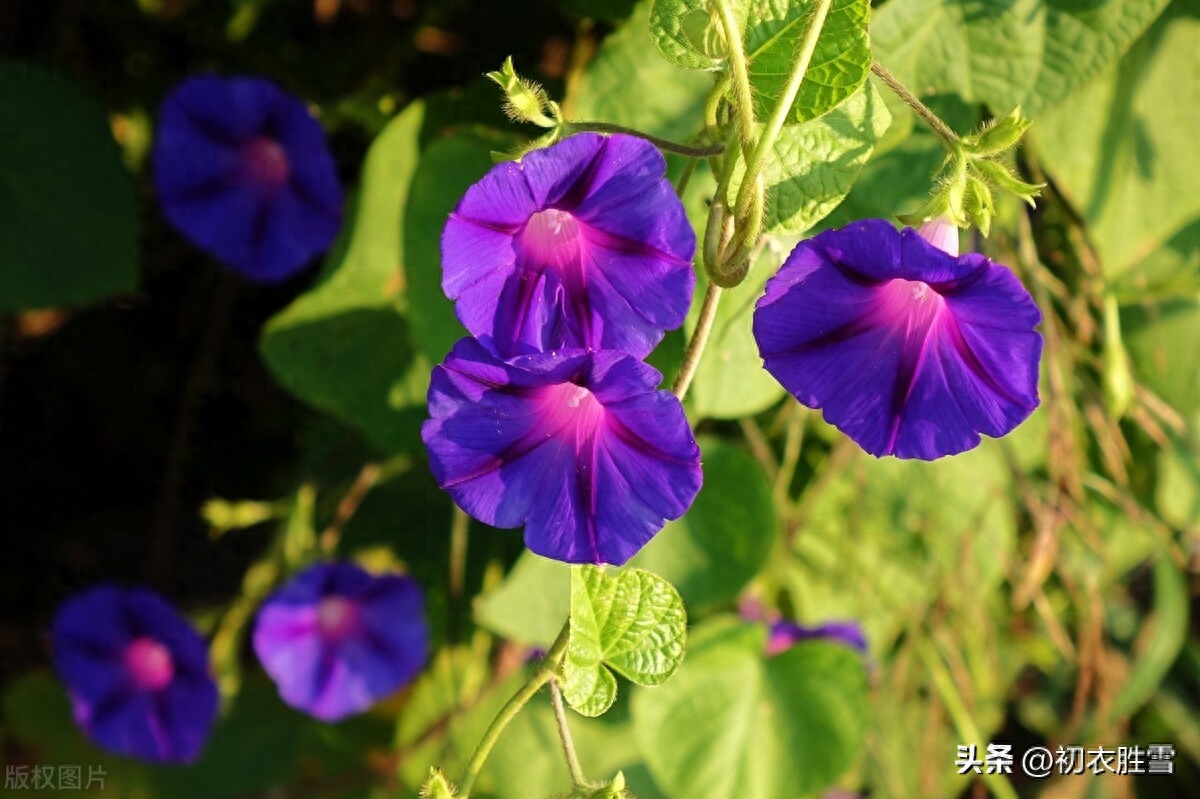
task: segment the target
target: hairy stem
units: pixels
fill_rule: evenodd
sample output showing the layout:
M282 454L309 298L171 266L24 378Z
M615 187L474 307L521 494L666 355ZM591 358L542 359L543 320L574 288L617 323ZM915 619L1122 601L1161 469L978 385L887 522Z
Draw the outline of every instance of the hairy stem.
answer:
M707 289L696 328L689 342L678 374L671 390L682 402L695 376L701 358L713 328L723 289L719 286L710 282Z
M653 144L662 150L694 158L702 158L720 154L725 150L724 145L719 143L706 145L691 145L675 142L633 129L610 123L595 121L571 121L566 124L570 133L581 132L618 133L630 135L643 139Z
M872 61L872 72L878 77L926 123L945 143L952 150L958 146L959 137L949 126L910 91L888 70L879 61Z
M554 679L567 645L569 637L569 620L564 625L558 636L545 658L528 680L504 706L489 726L466 767L459 789L459 799L469 799L470 791L478 777L487 758L506 727L538 691L548 682Z
M569 728L561 691L557 679L551 679L550 684L552 702L558 730L568 768L574 787L579 788L586 783Z
M818 0L812 11L805 33L796 51L787 82L760 137L749 156L735 207L739 219L745 215L755 198L751 192L761 193L761 185L758 179L767 154L771 150L788 118L814 53L818 39L832 4L832 0ZM752 247L759 231L750 229L739 232L739 242Z
M743 36L729 0L716 0L711 4L717 14L727 45L727 54L730 67L731 84L734 95L734 105L733 109L743 152L750 152L754 138L754 118L752 93L743 46ZM732 163L727 163L725 169L732 169Z

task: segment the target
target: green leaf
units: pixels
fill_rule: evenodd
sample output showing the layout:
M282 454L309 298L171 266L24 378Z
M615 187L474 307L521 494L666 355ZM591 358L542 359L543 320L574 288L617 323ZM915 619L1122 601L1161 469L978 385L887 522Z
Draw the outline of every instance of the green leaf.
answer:
M865 741L867 715L865 670L859 656L847 647L825 642L805 642L773 658L765 657L766 628L723 617L695 628L688 657L672 682L654 690L636 691L633 700L634 729L654 779L672 796L711 799L773 799L806 796L828 786L857 759Z
M364 164L362 185L341 246L331 255L319 284L267 322L260 345L263 357L281 383L298 397L361 431L376 447L391 452L417 447L419 425L423 418L430 363L420 358L414 348L409 320L404 315L405 294L398 223L417 161L417 139L423 116L422 104L416 102L389 124L372 145Z
M456 341L467 334L455 315L453 302L444 295L441 286L442 275L440 242L447 218L470 186L482 178L494 166L491 153L508 149L514 143L511 138L474 130L462 130L432 142L422 153L413 176L408 200L403 209L403 252L409 299L408 313L417 347L430 365L440 363Z
M1200 409L1200 293L1190 298L1171 299L1157 304L1135 305L1121 309L1121 323L1124 343L1133 363L1135 373L1139 381L1147 385L1169 404L1186 416Z
M1034 114L1051 107L1110 66L1166 7L1166 0L1034 0L962 2L958 0L891 0L877 12L870 28L878 59L915 93L956 93L967 101L983 103L1001 113L1020 104Z
M765 160L762 171L767 189L768 203L764 219L765 232L802 234L830 213L847 194L890 122L890 116L877 90L870 84L866 84L840 106L821 117L802 124L785 127ZM744 170L744 163L740 162L731 182L730 203L732 207Z
M1032 93L1024 102L1029 112L1040 112L1049 108L1097 76L1119 58L1167 7L1169 0L1051 0L1044 5L1044 44L1041 66Z
M688 141L698 133L702 125L704 102L713 85L711 76L690 72L664 60L654 51L647 30L650 14L650 3L643 0L623 25L605 39L595 57L582 73L574 90L562 105L569 120L599 120L621 125L671 140ZM629 93L632 87L653 87L653 91L639 92L636 102L631 102Z
M563 694L570 705L584 716L599 716L611 706L616 696L616 681L609 667L639 685L657 685L667 680L683 660L686 631L686 615L680 595L667 581L651 573L633 568L610 574L597 566L572 567L570 635L564 666Z
M892 0L877 11L871 25L871 37L877 58L911 90L919 94L934 92L956 93L969 102L981 102L1005 111L1024 102L1034 87L1041 64L1043 29L1029 20L1040 18L1041 0L983 0L970 4L955 0Z
M649 24L650 36L660 53L671 62L690 69L715 70L720 68L724 61L723 41L719 27L713 22L706 0L654 0L650 13Z
M871 54L867 33L870 6L868 0L833 0L814 52L787 120L791 124L818 118L854 95L870 74ZM743 31L756 117L764 121L771 115L788 80L795 54L804 38L814 4L813 0L748 0Z
M475 617L477 623L508 639L547 648L554 641L570 611L570 566L525 551L518 559L503 582L499 586L476 600Z
M704 483L692 506L682 519L670 523L630 561L630 565L658 574L676 586L692 616L732 602L744 587L763 567L770 555L775 541L777 522L771 487L759 464L740 447L717 439L701 439Z
M1195 134L1194 108L1200 107L1200 82L1179 78L1200 73L1200 21L1183 6L1173 6L1136 44L1119 64L1060 106L1047 110L1031 131L1044 166L1089 225L1089 234L1099 253L1107 277L1116 279L1200 216L1200 193L1195 192L1195 165L1200 163L1200 139Z
M137 215L133 187L102 110L78 85L32 65L0 61L0 312L90 302L135 288L137 279Z
M871 9L868 0L833 0L809 65L787 119L789 123L803 122L820 116L854 94L870 73L871 56L866 27ZM795 55L805 35L814 4L813 0L730 0L741 30L757 119L765 120L773 111L787 84ZM721 27L712 20L705 0L656 0L649 19L651 37L662 54L669 60L686 68L712 70L721 68L727 60Z

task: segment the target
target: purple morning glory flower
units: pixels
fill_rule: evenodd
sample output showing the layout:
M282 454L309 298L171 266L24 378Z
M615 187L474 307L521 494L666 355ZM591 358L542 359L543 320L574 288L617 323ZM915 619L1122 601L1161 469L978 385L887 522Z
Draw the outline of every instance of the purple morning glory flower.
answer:
M415 581L403 575L376 576L351 563L321 563L304 570L270 596L259 611L253 637L254 650L286 703L324 721L335 721L363 711L414 679L428 657L429 635L421 590Z
M697 242L682 205L665 176L665 160L654 146L636 136L583 133L525 155L521 161L498 164L467 192L450 217L442 236L443 287L464 326L502 357L567 348L614 349L644 358L662 338L664 331L681 326L691 301L695 278L691 262Z
M201 76L182 82L165 98L160 111L153 156L156 191L167 219L189 240L244 276L260 282L275 282L293 275L330 245L341 225L342 192L322 129L302 102L262 78Z
M856 621L832 621L814 626L806 626L790 620L778 620L771 623L767 645L767 655L774 655L785 651L798 642L809 640L827 640L840 643L863 652L867 651L867 643L861 627Z
M937 248L911 228L899 232L886 220L863 220L798 243L756 306L753 328L766 369L805 406L823 410L825 418L872 455L931 460L977 447L981 433L998 438L1012 430L1035 410L1042 338L1034 329L1042 317L1034 301L1011 271L973 252L959 257Z
M100 747L119 754L153 762L189 762L197 758L215 720L219 695L209 672L207 646L191 625L158 595L147 590L101 586L72 597L57 612L52 631L54 665L70 696L75 721L90 739Z
M525 524L525 544L536 554L568 563L624 564L670 520L680 517L691 504L701 484L700 453L677 397L656 389L662 377L655 369L622 352L563 350L501 361L474 339L463 338L433 373L429 393L430 419L421 430L438 484L468 513L490 525L509 528Z

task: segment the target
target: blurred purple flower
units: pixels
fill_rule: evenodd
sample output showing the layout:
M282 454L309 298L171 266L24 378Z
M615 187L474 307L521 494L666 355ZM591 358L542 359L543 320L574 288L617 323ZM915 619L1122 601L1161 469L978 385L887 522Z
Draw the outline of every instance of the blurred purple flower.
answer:
M1038 405L1037 383L1043 338L1033 329L1042 319L1036 304L1010 270L974 253L956 257L937 248L912 229L898 231L886 220L863 220L798 243L757 304L753 328L766 369L804 405L824 411L825 418L872 455L931 460L977 447L980 433L1000 437L1019 425Z
M502 357L567 348L620 349L640 358L648 354L668 330L681 326L691 301L695 279L691 261L696 245L694 233L671 184L665 179L665 161L654 145L633 136L583 133L525 155L521 161L501 163L470 188L448 220L442 237L443 291L456 302L457 315L469 331Z
M202 76L183 81L165 98L160 111L153 157L156 191L167 219L189 240L244 276L263 283L289 278L329 246L340 228L343 195L322 129L302 102L263 78Z
M866 639L861 627L857 622L848 620L828 622L814 626L806 626L790 620L778 620L770 623L767 651L767 655L775 655L785 651L798 642L809 640L828 640L844 644L865 653L867 649Z
M192 627L163 599L148 590L103 586L90 589L67 600L57 613L52 630L53 655L56 671L67 687L77 725L102 749L152 762L190 762L198 756L216 717L218 702L217 688L210 675L206 645Z
M324 721L335 721L363 711L412 680L418 674L428 657L429 635L420 587L410 577L397 575L376 576L351 563L321 563L304 570L270 596L259 611L253 637L254 651L286 703Z
M679 518L691 504L701 484L700 453L678 399L668 392L655 390L662 378L657 371L623 352L567 350L499 360L474 339L463 338L433 373L429 396L431 418L421 429L436 480L466 512L490 525L509 528L525 524L525 544L536 554L568 563L625 563L671 519Z

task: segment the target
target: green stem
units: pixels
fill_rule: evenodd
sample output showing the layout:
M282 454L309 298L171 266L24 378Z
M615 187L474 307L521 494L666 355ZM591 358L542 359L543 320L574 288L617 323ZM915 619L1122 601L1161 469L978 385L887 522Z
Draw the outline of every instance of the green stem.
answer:
M699 320L687 348L678 374L671 391L682 401L685 396L696 373L702 355L712 330L723 289L710 281L704 298Z
M571 779L574 787L579 788L585 785L586 781L573 741L569 728L561 691L557 679L551 679L550 684L552 703L559 734Z
M959 740L965 743L981 743L983 739L978 728L965 705L957 689L940 656L929 641L923 641L918 646L919 654L929 670L935 687L952 720ZM1018 799L1017 793L1007 778L1002 773L984 773L983 779L997 799Z
M702 158L721 154L725 149L723 144L697 145L689 145L675 142L633 129L610 123L595 121L573 121L565 123L570 133L580 132L621 133L637 137L650 142L662 150L694 158Z
M959 137L949 126L910 91L888 70L877 61L872 61L872 72L877 76L929 126L943 141L949 149L953 150L958 147Z
M735 206L735 211L739 219L744 216L752 199L750 192L758 192L758 179L763 164L788 118L812 58L820 34L833 0L818 0L812 11L805 34L796 52L787 83L775 106L762 134L750 154ZM753 244L758 235L758 230L739 231L739 243Z
M469 540L469 531L470 517L457 506L453 506L450 534L448 585L449 627L451 640L457 640L459 632L459 619L461 614Z
M569 620L564 625L558 636L545 658L529 679L504 706L493 720L474 752L465 770L459 789L459 799L469 799L470 791L477 779L488 756L504 730L520 711L543 686L554 678L569 639Z
M675 191L678 197L682 198L685 191L699 161L697 160L689 160L685 165L681 174L675 186Z
M711 4L715 9L725 37L728 48L728 58L735 102L733 110L737 123L743 151L749 152L753 141L755 124L752 93L745 56L742 45L743 39L739 25L728 0L716 0ZM728 163L725 168L730 171L734 164Z

